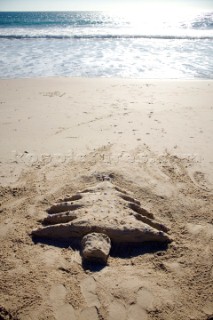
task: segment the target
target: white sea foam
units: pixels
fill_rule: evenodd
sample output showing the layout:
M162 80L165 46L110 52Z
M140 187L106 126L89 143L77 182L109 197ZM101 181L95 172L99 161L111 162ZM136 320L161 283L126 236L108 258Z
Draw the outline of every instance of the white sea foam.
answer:
M213 39L212 14L200 18L188 21L163 22L151 23L148 19L131 23L123 19L107 18L102 14L101 18L95 13L83 13L67 16L52 13L40 16L38 14L31 17L24 15L20 17L14 17L10 24L0 22L0 78L32 77L47 76L65 76L112 77L157 78L213 78ZM48 23L43 23L43 18L48 19Z

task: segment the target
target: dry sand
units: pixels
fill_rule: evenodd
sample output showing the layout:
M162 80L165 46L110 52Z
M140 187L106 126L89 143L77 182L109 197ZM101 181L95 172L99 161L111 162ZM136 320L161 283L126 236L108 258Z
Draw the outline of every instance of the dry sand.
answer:
M1 243L0 274L0 319L113 320L121 319L128 320L213 319L213 214L212 210L213 182L213 154L212 145L213 123L213 81L165 81L102 79L80 79L52 78L46 79L0 80L0 141L1 145L0 164L0 239ZM41 225L39 221L47 215L45 210L58 199L86 188L96 187L101 174L110 174L114 186L125 190L140 201L141 206L153 214L156 220L161 221L170 228L169 235L173 240L166 250L144 245L139 248L114 248L108 260L108 266L101 268L82 265L79 249L58 244L33 243L30 232Z

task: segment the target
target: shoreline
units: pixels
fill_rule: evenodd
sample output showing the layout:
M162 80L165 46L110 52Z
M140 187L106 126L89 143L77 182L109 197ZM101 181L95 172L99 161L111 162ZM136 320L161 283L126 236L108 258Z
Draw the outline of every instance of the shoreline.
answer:
M0 81L21 80L29 80L50 79L67 79L72 80L76 79L95 80L101 79L106 80L114 80L139 81L151 81L155 82L174 81L178 82L187 81L185 82L192 81L209 81L213 81L213 78L163 78L151 78L129 77L103 76L76 76L69 76L57 75L55 76L38 76L30 77L4 78L0 78Z

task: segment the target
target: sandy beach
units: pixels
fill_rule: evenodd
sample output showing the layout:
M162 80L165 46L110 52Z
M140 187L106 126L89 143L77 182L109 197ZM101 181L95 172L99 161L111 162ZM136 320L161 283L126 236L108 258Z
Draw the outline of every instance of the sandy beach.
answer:
M109 320L156 320L185 319L202 320L213 319L213 209L212 205L213 187L213 151L212 147L213 125L213 80L149 80L90 78L42 78L30 79L0 80L0 222L1 260L0 267L0 319ZM141 248L128 247L124 250L117 248L110 253L107 265L101 268L92 268L82 265L81 253L77 248L56 243L34 242L31 236L31 231L41 226L41 220L47 216L46 210L59 199L85 189L96 187L103 175L109 176L112 185L126 192L139 201L142 208L153 214L155 219L169 228L168 234L172 241L165 250L141 244Z

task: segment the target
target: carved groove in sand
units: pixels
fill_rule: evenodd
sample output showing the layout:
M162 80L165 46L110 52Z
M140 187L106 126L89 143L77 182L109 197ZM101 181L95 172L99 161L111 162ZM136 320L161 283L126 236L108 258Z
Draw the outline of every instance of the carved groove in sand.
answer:
M63 199L61 199L47 210L48 216L42 221L43 227L37 229L32 232L33 237L43 238L55 240L70 241L74 238L82 240L82 252L83 258L90 260L99 260L106 263L112 243L140 243L149 241L162 242L170 242L171 240L167 233L168 229L166 226L154 220L153 214L141 207L140 202L132 197L125 191L121 190L115 186L107 179L103 178L103 181L99 182L95 187L79 192L72 196L68 196ZM89 233L93 236L88 237Z

